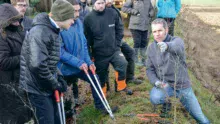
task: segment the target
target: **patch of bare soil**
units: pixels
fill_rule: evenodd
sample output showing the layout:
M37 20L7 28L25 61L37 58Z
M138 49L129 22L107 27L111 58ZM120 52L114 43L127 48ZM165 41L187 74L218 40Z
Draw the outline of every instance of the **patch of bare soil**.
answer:
M213 93L217 96L219 102L220 100L218 97L220 93L220 7L211 7L191 6L184 6L181 11L180 15L177 19L177 24L180 28L182 32L181 33L183 36L185 44L187 56L189 61L188 62L189 67L206 88L208 88L213 91Z

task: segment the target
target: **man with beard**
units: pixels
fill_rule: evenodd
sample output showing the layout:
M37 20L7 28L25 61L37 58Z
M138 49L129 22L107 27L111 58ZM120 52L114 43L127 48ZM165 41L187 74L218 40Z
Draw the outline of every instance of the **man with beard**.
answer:
M140 84L144 81L138 80L138 79L134 77L135 65L135 53L134 49L130 47L127 43L122 40L121 51L124 55L128 63L127 68L126 79L126 83L131 83ZM120 19L122 20L120 12L113 4L114 0L106 0L106 7L108 7L114 9L118 14Z
M87 4L87 0L81 0L79 1L80 7L79 19L82 21L83 24L85 16L90 12L89 8Z
M22 14L23 18L21 18L20 22L24 29L24 33L25 33L30 30L31 26L32 26L32 22L33 20L26 16L25 17L26 10L28 6L27 1L25 0L11 0L11 3L20 14Z
M22 15L10 4L4 4L0 5L0 92L1 90L0 97L0 123L6 124L10 123L11 124L23 124L31 119L31 112L27 105L25 93L21 91L18 87L19 83L20 63L20 57L21 49L24 38L24 36L22 32L22 27L19 21L22 17Z
M37 123L42 124L59 124L60 120L58 112L57 104L54 97L54 91L57 90L60 92L65 92L67 89L67 85L57 67L57 63L59 62L60 58L60 43L62 39L59 34L61 30L67 30L74 22L74 9L72 5L68 2L63 0L56 0L52 5L51 9L51 13L50 18L47 13L41 13L36 16L33 20L33 26L26 36L22 47L21 56L20 87L25 90L28 94L29 99L31 103L35 114L37 118Z
M105 1L103 0L98 0L94 3L94 7L92 11L86 17L84 21L84 29L85 35L88 41L89 51L90 49L92 54L91 54L95 61L94 61L97 69L97 73L100 78L102 89L103 87L103 91L106 95L107 90L106 89L106 84L105 86L108 76L108 70L109 64L112 64L116 72L115 75L116 79L117 87L116 91L124 91L127 93L132 93L132 91L128 90L125 79L126 79L126 72L127 62L124 56L120 50L121 42L121 41L123 37L123 24L116 11L111 8L105 8Z

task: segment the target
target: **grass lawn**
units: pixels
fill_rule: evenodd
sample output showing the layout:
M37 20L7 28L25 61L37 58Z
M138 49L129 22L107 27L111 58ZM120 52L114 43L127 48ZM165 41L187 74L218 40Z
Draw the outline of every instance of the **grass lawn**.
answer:
M111 106L115 106L117 105L120 109L120 111L114 114L116 119L115 121L111 120L111 119L108 115L104 116L99 112L95 110L94 106L92 101L91 104L84 105L77 120L77 123L80 124L88 123L93 124L99 124L101 123L106 124L110 124L114 123L119 124L134 124L147 123L147 122L143 121L140 120L136 117L125 117L124 115L128 114L132 114L155 113L160 113L160 110L161 106L157 106L155 111L149 100L149 91L150 91L152 87L146 77L143 84L137 85L133 84L129 84L129 88L133 89L136 92L131 96L129 96L123 93L115 93L113 90L113 86L115 85L111 85L112 90L108 93L108 100ZM190 77L193 83L193 87L194 91L205 114L210 120L213 124L219 124L220 120L220 106L214 103L213 101L215 100L211 92L203 87L200 83L193 75L189 70ZM173 107L172 106L172 111L170 112L171 116L172 117L164 119L160 118L151 118L150 122L149 123L153 123L153 119L157 119L161 121L169 121L172 123L176 122L178 124L196 124L195 120L188 114L178 100L179 99L172 98L174 99L171 99ZM136 76L143 76L143 73L145 73L145 68L137 68L135 74L136 72ZM113 78L110 78L111 82L113 82ZM110 73L113 72L111 69Z

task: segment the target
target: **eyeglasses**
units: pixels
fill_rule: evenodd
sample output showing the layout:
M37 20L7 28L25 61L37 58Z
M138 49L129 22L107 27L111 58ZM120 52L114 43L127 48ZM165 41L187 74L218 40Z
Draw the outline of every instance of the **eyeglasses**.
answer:
M24 7L25 8L29 6L26 4L17 4L18 7Z

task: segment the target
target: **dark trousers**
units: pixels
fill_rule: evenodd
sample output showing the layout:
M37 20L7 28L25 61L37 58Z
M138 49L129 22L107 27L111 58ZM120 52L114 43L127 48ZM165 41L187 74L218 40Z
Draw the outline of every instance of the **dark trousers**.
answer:
M104 107L94 88L88 78L86 74L82 71L80 73L69 76L65 76L64 79L67 81L68 85L73 84L73 94L77 93L77 98L78 96L78 89L77 82L76 82L78 78L83 80L87 82L91 85L92 94L94 99L95 107L98 109L104 109ZM94 77L92 73L89 70L89 74L95 85L98 90L98 87L97 82L96 82ZM99 89L99 93L101 93L100 91Z
M167 23L169 28L169 32L168 33L172 36L174 36L174 30L175 22L175 18L163 18Z
M64 79L67 83L69 87L72 83L72 91L74 98L74 99L78 99L79 97L78 85L77 81L78 83L78 78L75 76L64 76ZM76 104L74 100L74 106L73 105L71 98L70 100L66 100L65 103L65 111L69 111L70 110L71 111L73 107L75 107L75 103Z
M68 85L69 87L72 83L72 92L73 90L74 99L78 99L79 98L78 87L78 82L77 84L78 80L78 77L74 75L70 75L72 76L64 76L64 78Z
M132 29L129 31L131 31L134 42L134 48L143 48L147 47L148 43L147 39L148 35L148 30L144 31L136 30Z
M113 67L119 74L118 80L120 81L121 80L125 80L126 76L127 61L126 60L122 52L120 51L116 51L113 55L109 56L95 56L95 61L96 71L99 77L101 82L101 86L104 87L106 82L107 82L108 78L108 70L109 64L112 64Z
M121 51L124 55L128 63L127 68L126 77L126 81L131 80L134 78L135 61L135 53L134 49L129 46L126 42L122 42Z
M34 115L35 113L37 117L37 122L40 124L60 124L58 109L57 104L55 100L54 95L50 96L46 96L40 95L29 93L28 96L32 105L32 106L35 111Z

